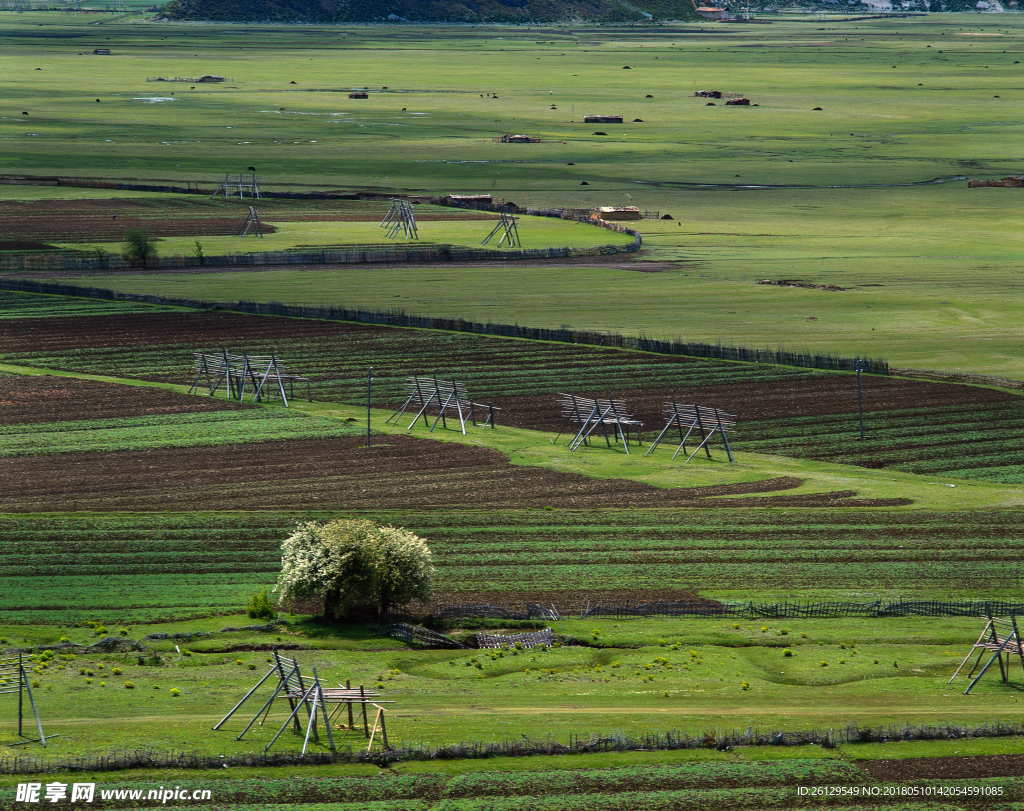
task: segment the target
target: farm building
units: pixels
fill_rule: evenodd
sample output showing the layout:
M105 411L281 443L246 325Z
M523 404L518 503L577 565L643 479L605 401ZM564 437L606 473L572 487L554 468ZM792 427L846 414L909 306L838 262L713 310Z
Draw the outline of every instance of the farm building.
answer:
M466 195L448 194L445 199L452 204L459 205L466 205L493 204L493 196L489 194Z
M197 83L218 83L226 81L223 76L215 75L205 75L196 80Z
M643 218L638 207L631 206L625 207L599 207L591 210L592 217L604 220L639 220Z
M353 99L368 99L368 94L365 92L353 92L348 94L348 98Z
M518 134L505 134L500 139L502 143L539 143L541 139L532 137L528 135Z
M730 18L730 13L727 8L711 7L698 7L697 12L702 19L713 20L728 21Z
M623 123L623 115L589 115L584 117L584 123Z
M96 48L93 52L94 55L110 55L111 53L110 48Z

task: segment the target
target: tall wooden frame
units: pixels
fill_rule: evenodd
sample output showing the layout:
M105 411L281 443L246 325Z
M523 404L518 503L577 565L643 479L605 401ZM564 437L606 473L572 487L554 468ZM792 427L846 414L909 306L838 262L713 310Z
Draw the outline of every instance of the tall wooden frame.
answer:
M478 425L477 409L486 409L487 415L483 421L483 427L495 428L494 412L502 410L489 403L485 406L472 401L463 383L456 381L424 376L407 377L406 384L407 398L401 407L388 418L384 423L397 425L398 421L407 410L418 406L419 410L408 427L409 431L422 416L425 425L429 425L429 432L433 432L439 422L447 429L446 414L458 418L462 433L466 435L466 423L471 421L474 426ZM432 425L428 420L427 411L432 407L437 408L437 414Z
M398 199L391 199L391 207L381 222L379 226L386 229L386 237L394 239L400 232L404 233L405 239L418 239L418 231L415 219L415 212L412 205L406 201Z
M1019 657L1024 670L1024 641L1021 637L1015 614L1011 613L1009 618L996 618L989 613L987 622L983 631L949 681L951 684L971 657L978 651L978 657L968 674L968 678L973 677L986 651L994 654L972 680L963 694L968 695L993 663L998 662L1003 684L1009 684L1008 673L1011 654L1016 653ZM1006 656L1005 665L1003 659L1004 652Z
M717 435L721 435L730 463L735 461L726 433L735 429L735 417L716 408L710 408L692 404L677 404L674 398L664 406L663 413L667 418L666 426L652 443L645 456L650 455L674 426L678 429L680 442L672 457L673 461L681 451L687 451L686 442L695 431L699 433L701 440L697 447L687 458L684 464L688 463L703 447L709 459L711 458L709 443Z
M575 424L581 426L568 444L569 451L574 451L584 444L588 444L589 437L600 429L610 449L611 443L608 428L613 427L613 436L622 440L625 451L629 453L628 430L634 427L637 433L637 445L641 444L640 433L643 423L635 419L629 414L624 401L608 399L585 397L571 394L559 393L559 403L564 423L552 443L556 442L568 425Z
M23 732L24 706L24 696L27 695L39 735L39 739L30 739L14 743L9 745L16 746L38 741L45 747L47 737L44 733L24 665L23 653L19 650L17 655L0 656L0 695L18 693L18 708L17 712L18 726L18 738L26 737ZM48 737L57 737L53 735Z
M275 648L272 667L212 729L219 730L266 683L276 678L276 686L269 697L235 739L240 741L257 722L262 728L277 698L285 698L291 711L264 750L268 752L288 727L292 726L295 733L302 734L305 726L302 754L306 753L311 737L315 743L319 743L319 724L323 724L326 731L330 750L337 751L331 724L343 707L347 708L347 730L356 731L354 707L359 706L364 736L369 739L368 751L379 731L385 749L390 749L387 735L384 704L394 702L380 700L378 692L368 691L362 686L353 689L348 679L345 687L333 688L324 686L314 666L311 681L304 680L298 660L293 656L289 662ZM368 706L378 710L371 730L368 718ZM332 713L328 709L328 704L336 704Z

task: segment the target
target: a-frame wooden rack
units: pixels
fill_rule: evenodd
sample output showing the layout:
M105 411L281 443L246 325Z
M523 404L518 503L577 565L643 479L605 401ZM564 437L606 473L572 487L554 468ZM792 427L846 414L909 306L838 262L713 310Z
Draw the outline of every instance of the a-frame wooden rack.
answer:
M497 246L500 247L507 239L509 247L521 247L521 243L518 232L517 223L518 218L506 213L501 213L500 219L489 234L480 244L485 245L491 240L500 233L501 235L497 241Z
M410 431L422 415L425 424L430 426L429 431L433 432L439 422L447 429L446 415L458 418L462 433L466 435L466 423L471 421L474 426L478 425L478 410L486 412L482 427L495 428L494 412L502 410L490 403L486 405L475 403L471 400L464 384L457 381L440 379L436 377L416 376L406 379L407 398L403 405L388 418L384 423L397 425L398 421L408 409L420 407L408 427ZM433 407L437 409L437 414L432 425L428 420L427 411Z
M665 427L651 445L645 455L650 455L673 427L678 429L680 442L672 457L673 461L681 451L687 451L686 442L695 431L699 433L701 441L693 452L686 458L686 465L703 447L709 459L711 457L709 442L717 435L721 435L730 463L735 461L726 433L735 429L735 417L716 408L710 408L693 404L677 404L673 399L663 407L663 415L668 419Z
M381 222L378 226L386 229L386 237L394 239L400 232L404 233L405 239L418 239L418 231L413 206L406 201L398 199L391 199L391 207Z
M625 451L629 454L629 443L628 432L630 428L635 428L637 435L637 445L641 444L640 433L643 423L635 419L628 412L624 401L619 400L585 397L572 394L560 393L558 402L561 407L561 413L564 423L558 434L552 442L556 442L567 425L574 424L581 426L568 444L569 451L574 451L582 445L587 444L590 436L600 429L609 447L612 447L608 429L613 428L612 435L622 440Z
M27 695L36 724L39 738L20 741L8 745L17 746L33 742L40 742L45 748L47 736L43 732L40 718L33 697L29 680L24 666L23 653L19 650L18 655L0 656L0 695L18 693L18 738L24 738L23 727L24 695ZM55 734L47 737L57 737Z
M360 707L363 732L369 740L368 748L372 747L375 736L380 733L384 749L390 749L387 734L384 709L381 704L394 702L381 700L378 692L366 690L363 686L352 688L347 679L345 688L325 687L312 667L312 679L304 678L297 660L293 656L289 662L275 649L273 653L273 666L213 729L218 730L267 682L276 678L277 684L270 696L236 738L240 740L258 722L262 726L277 699L284 698L292 711L263 751L268 751L291 725L295 733L302 734L305 726L302 754L306 752L311 738L319 744L319 722L326 730L330 751L337 751L331 724L343 707L347 707L347 730L356 730L355 708ZM368 706L378 711L371 729L368 717ZM327 711L330 703L336 705L332 712Z
M246 222L239 232L238 236L246 236L251 229L255 237L263 237L263 233L258 213L255 207L249 205L249 212Z
M230 353L225 350L208 353L204 350L193 354L196 375L189 394L198 393L201 383L205 383L210 397L223 385L228 398L243 401L248 389L254 402L272 399L275 393L279 395L284 406L288 408L288 398L294 395L294 382L307 384L307 398L311 400L310 391L310 379L286 373L273 353L269 356ZM288 392L284 389L288 383Z
M956 678L971 657L978 651L978 656L967 677L975 676L964 692L964 696L969 693L993 663L998 662L1003 683L1008 684L1008 672L1012 654L1018 655L1024 670L1024 641L1021 637L1015 615L1011 613L1010 618L996 618L989 614L987 624L978 639L951 678L949 684ZM991 652L992 656L986 664L973 676L986 652ZM1006 657L1005 665L1003 659L1004 653Z

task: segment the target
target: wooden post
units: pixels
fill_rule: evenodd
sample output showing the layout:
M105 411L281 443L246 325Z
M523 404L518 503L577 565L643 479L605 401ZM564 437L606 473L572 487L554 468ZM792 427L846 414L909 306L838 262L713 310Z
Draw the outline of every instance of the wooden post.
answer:
M371 408L373 369L369 366L367 380L367 419L366 442L366 447L369 448L371 443L370 437L371 435Z
M348 726L349 730L355 730L352 703L350 699L348 702ZM347 678L345 684L346 690L351 689L350 679Z
M370 735L367 716L366 703L365 689L363 685L360 685L360 691L362 711L362 717L364 728L364 734L369 739Z

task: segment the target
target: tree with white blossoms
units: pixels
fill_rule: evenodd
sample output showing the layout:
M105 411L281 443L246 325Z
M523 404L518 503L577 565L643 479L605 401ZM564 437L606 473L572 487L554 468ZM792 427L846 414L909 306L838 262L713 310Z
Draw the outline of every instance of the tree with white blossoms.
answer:
M380 619L384 619L392 607L405 604L411 600L429 601L434 573L430 551L424 540L407 530L390 526L379 526L367 520L337 520L324 524L313 522L300 523L292 535L282 544L282 570L275 588L284 600L306 597L323 597L325 617L343 617L354 606L374 606Z

